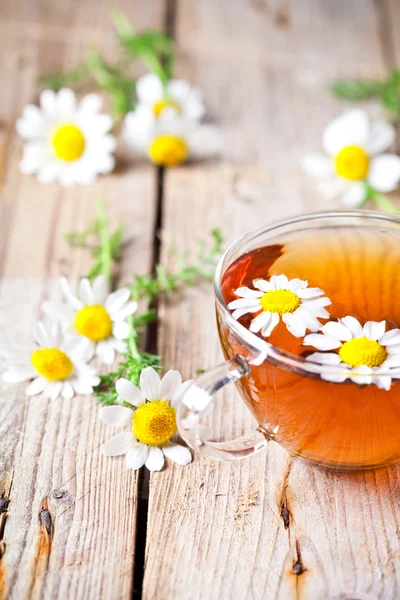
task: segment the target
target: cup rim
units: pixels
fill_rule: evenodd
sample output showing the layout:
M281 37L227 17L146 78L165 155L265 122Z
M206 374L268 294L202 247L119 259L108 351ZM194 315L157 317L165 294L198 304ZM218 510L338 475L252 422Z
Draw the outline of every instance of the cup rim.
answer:
M332 210L307 213L273 221L267 225L247 233L235 240L224 253L217 266L214 278L214 292L218 306L227 322L229 327L253 356L254 364L260 364L267 359L271 359L279 365L307 372L309 374L320 375L322 373L334 375L343 374L354 376L358 374L355 369L347 369L341 366L323 365L286 351L277 347L253 333L233 317L222 295L221 281L225 272L224 267L227 257L241 246L260 235L291 225L325 219L352 218L367 221L376 221L394 223L400 225L400 216L367 210ZM390 375L400 377L400 368L387 370L379 370L379 376ZM365 373L359 373L361 377Z

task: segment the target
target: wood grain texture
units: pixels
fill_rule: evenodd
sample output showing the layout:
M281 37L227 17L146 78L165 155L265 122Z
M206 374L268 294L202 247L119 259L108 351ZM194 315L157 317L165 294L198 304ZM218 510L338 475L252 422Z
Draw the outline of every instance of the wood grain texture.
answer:
M309 1L300 3L230 2L229 7L209 1L177 3L175 30L180 50L180 70L201 86L224 135L224 161L167 173L163 215L163 264L173 266L174 258L167 248L176 243L181 250L193 251L193 239L221 224L228 241L273 219L334 206L316 194L313 185L298 167L303 152L318 150L323 126L349 104L332 99L325 88L333 78L344 75L384 73L385 64L374 3L370 2L325 2ZM345 599L370 600L379 598L395 600L400 595L399 530L399 468L362 474L337 474L310 466L299 459L290 458L283 449L271 443L266 452L248 460L228 465L198 458L184 470L169 463L165 471L151 476L144 598L184 600L204 599ZM158 346L167 368L180 368L186 378L223 360L218 346L211 286L184 293L179 302L167 301L162 304ZM222 391L212 418L216 439L231 439L251 431L254 422L233 388Z
M136 522L137 474L126 470L123 460L108 460L100 455L100 445L114 433L99 422L97 401L91 397L74 398L71 402L47 401L40 397L28 399L24 393L24 385L0 385L0 497L0 552L0 597L13 599L38 598L64 598L89 599L130 598L132 593ZM150 167L132 169L132 158L124 149L120 150L116 171L88 188L64 190L57 185L44 186L18 172L21 142L14 133L15 121L25 104L37 98L36 78L40 73L73 65L80 59L86 42L111 42L110 2L2 2L0 11L1 51L4 58L0 67L0 78L4 85L0 100L0 337L2 342L10 335L26 336L30 326L40 315L40 304L44 299L59 298L58 277L65 274L73 280L87 273L90 263L89 251L82 249L71 250L62 237L65 232L84 230L96 214L96 198L104 196L112 225L122 221L125 227L124 260L114 274L121 284L129 280L132 272L148 272L152 262L156 193L156 172ZM138 27L162 27L164 19L164 1L120 2Z

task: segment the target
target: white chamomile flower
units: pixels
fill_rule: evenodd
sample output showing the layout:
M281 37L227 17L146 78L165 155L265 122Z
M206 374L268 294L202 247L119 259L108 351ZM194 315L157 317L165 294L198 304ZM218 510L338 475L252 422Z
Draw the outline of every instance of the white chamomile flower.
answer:
M137 153L148 156L155 164L165 167L177 166L189 158L201 159L215 155L219 149L219 137L215 128L207 125L202 125L181 115L174 109L169 107L164 109L157 118L152 112L146 110L129 113L125 118L124 129L124 136L126 141Z
M92 283L86 278L80 279L77 296L73 293L66 278L60 280L62 292L68 304L50 301L44 303L42 308L45 313L61 322L69 333L80 336L84 343L85 355L89 361L96 354L104 364L110 365L114 362L115 352L126 353L126 344L124 340L128 337L130 329L126 319L136 311L138 306L136 302L130 300L131 294L129 288L121 288L109 294L107 282L103 275L99 275Z
M386 321L377 322L369 321L363 327L358 320L351 316L347 316L336 322L328 322L321 329L321 333L308 334L304 339L304 345L312 346L321 351L309 355L306 360L320 364L330 366L326 373L322 372L321 377L326 380L340 383L349 378L357 384L373 384L382 389L389 390L394 376L390 374L392 368L398 370L400 366L400 329L393 329L385 332L386 326ZM332 366L339 368L330 373ZM338 353L325 352L338 349Z
M23 150L23 157L19 166L22 173L35 174L40 183L51 183L55 181L66 187L76 184L86 185L93 182L97 175L111 172L116 164L112 154L116 146L116 139L108 133L112 127L112 120L110 116L99 112L103 103L99 95L93 94L86 95L78 104L74 93L69 89L62 89L57 93L51 90L45 90L40 96L40 107L33 105L26 106L22 117L17 121L16 128L19 135L26 140Z
M116 389L121 400L128 404L132 407L118 406L105 406L100 409L100 418L105 424L115 427L131 426L131 431L117 434L102 446L102 453L107 456L125 455L125 460L127 468L135 470L140 468L144 465L151 471L160 471L164 464L164 455L183 467L192 461L191 452L186 447L170 441L176 430L176 414L175 410L185 390L193 382L189 381L182 384L180 372L172 370L168 371L161 380L157 372L149 366L142 371L140 379L140 389L124 378L119 379L116 384Z
M381 154L389 148L395 138L395 131L391 124L384 121L369 121L367 114L363 110L355 109L347 112L337 118L328 125L323 134L323 148L328 156L318 155L309 155L304 157L302 163L305 170L313 176L321 180L320 190L330 198L341 197L343 204L348 207L360 207L368 197L373 197L373 192L390 192L396 188L400 180L400 157L390 153Z
M260 278L253 281L254 290L247 287L241 287L235 290L234 294L240 298L228 303L228 308L234 310L232 317L238 319L248 313L260 313L251 321L250 330L255 333L261 332L262 336L269 337L281 318L290 333L296 337L304 337L307 328L311 331L318 331L322 325L317 318L328 318L329 314L324 307L331 304L330 298L322 297L324 293L320 288L308 288L308 282L296 278L290 280L284 275L272 275L269 281Z
M58 323L53 324L51 328L46 327L43 323L39 322L35 326L33 334L34 339L31 343L11 345L2 351L7 362L7 369L3 375L3 379L8 382L17 383L32 380L25 393L30 396L42 393L47 398L54 400L61 395L65 400L73 397L75 393L84 395L93 393L93 388L99 384L100 380L96 373L95 369L87 365L84 356L84 349L80 340L76 338L72 340L66 340Z
M165 108L173 108L179 113L186 118L198 121L203 117L205 110L200 90L192 86L186 81L181 79L171 80L164 86L159 77L156 74L150 73L139 78L136 83L136 91L138 102L135 112L137 111L141 112L145 109L149 111L157 118Z

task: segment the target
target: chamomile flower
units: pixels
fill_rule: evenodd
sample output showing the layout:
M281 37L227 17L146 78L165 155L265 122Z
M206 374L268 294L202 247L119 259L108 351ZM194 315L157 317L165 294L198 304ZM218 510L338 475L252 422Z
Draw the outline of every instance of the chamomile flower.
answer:
M147 110L157 118L165 108L173 108L184 117L198 122L203 117L205 110L200 90L192 86L186 81L181 79L171 80L164 86L159 78L156 74L150 73L139 78L136 83L136 91L138 102L135 112L142 113Z
M384 121L374 121L370 122L367 115L364 111L358 109L349 111L338 117L328 125L323 134L323 148L328 156L318 155L311 155L305 156L302 162L304 169L313 176L321 180L320 190L330 198L341 197L343 204L348 207L359 207L375 192L390 192L396 188L400 180L400 157L390 153L382 153L388 149L395 139L395 131L391 124Z
M96 354L104 364L110 365L114 362L115 352L126 353L126 344L124 340L129 336L129 326L126 319L136 311L138 306L136 302L130 300L130 290L126 288L121 288L109 294L106 279L100 274L92 283L86 278L80 279L77 296L73 293L66 278L61 279L61 289L67 303L63 303L51 301L43 304L42 308L45 313L61 322L69 333L78 336L83 340L87 359L89 360Z
M363 327L358 320L351 316L346 316L338 321L326 323L321 329L321 333L315 333L305 336L303 345L312 346L321 351L309 355L306 360L323 365L337 366L338 370L334 372L322 372L321 377L326 380L341 383L348 378L358 384L374 384L378 387L386 390L390 389L393 376L390 373L392 369L400 370L400 329L386 330L386 321L377 322L369 321ZM326 352L330 350L338 350L338 353Z
M214 127L200 124L188 119L173 108L167 106L157 117L151 111L136 111L127 115L125 119L124 130L124 136L126 141L137 153L148 156L153 163L165 167L173 167L179 165L189 158L205 158L215 155L219 149L219 138Z
M119 379L115 385L120 399L131 406L105 406L100 409L100 418L105 424L115 427L131 426L131 431L117 434L102 446L102 453L107 456L125 455L126 468L135 470L140 468L144 465L151 471L160 471L164 464L164 455L183 467L192 461L191 452L186 447L170 441L177 429L175 410L187 386L191 384L191 380L182 384L180 372L172 370L168 371L161 380L157 372L153 368L149 367L142 371L140 379L140 389L126 379Z
M234 311L232 315L236 320L248 313L259 313L251 322L250 331L258 333L267 338L282 319L290 333L296 337L304 337L307 328L311 331L318 331L322 325L317 318L327 319L330 315L324 307L331 304L330 298L324 297L324 292L318 288L308 288L308 282L296 278L290 280L284 275L272 275L269 281L260 278L253 281L254 290L244 286L236 289L234 293L240 298L228 303L228 308Z
M39 322L34 329L34 338L31 343L11 345L2 351L7 362L7 369L3 375L3 379L8 382L17 383L32 380L25 393L30 396L42 393L47 398L54 400L60 395L65 399L70 399L76 394L93 394L93 387L99 384L100 380L96 373L95 369L87 365L84 356L84 349L80 340L67 340L63 334L60 326L57 322L50 328Z
M51 183L55 181L66 187L76 184L90 184L96 179L97 175L111 172L116 162L112 154L116 146L115 138L108 133L112 126L111 116L100 113L102 102L100 96L93 94L86 95L78 105L75 94L69 89L62 89L57 93L51 90L43 91L40 97L40 107L33 105L26 106L22 117L17 121L16 128L20 136L26 140L23 150L23 157L19 166L22 173L35 174L40 183Z

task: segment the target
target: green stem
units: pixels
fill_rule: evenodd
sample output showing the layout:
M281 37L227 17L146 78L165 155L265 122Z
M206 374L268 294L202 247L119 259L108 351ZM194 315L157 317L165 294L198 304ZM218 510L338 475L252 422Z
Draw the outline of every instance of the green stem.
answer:
M380 208L386 212L393 214L399 214L400 212L395 205L391 200L381 193L377 191L372 188L369 188L368 199L374 200L378 206Z
M100 254L101 272L108 282L110 281L111 275L112 253L110 235L109 237L107 215L103 198L99 198L97 202L100 243Z

